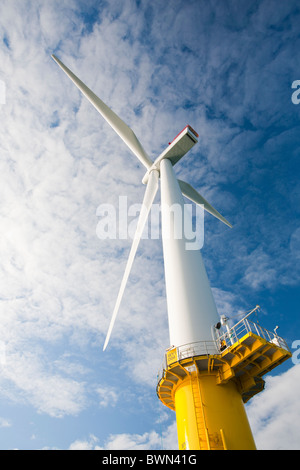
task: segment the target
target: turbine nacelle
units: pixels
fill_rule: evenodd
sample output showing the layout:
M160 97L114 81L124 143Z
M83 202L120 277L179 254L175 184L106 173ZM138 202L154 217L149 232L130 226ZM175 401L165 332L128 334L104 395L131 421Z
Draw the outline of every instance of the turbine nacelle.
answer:
M162 160L166 158L170 160L173 166L198 142L198 134L193 130L191 126L187 125L173 140L169 145L157 158L154 162L152 166L148 169L145 175L142 180L143 184L147 184L150 172L154 170L159 170L160 164Z

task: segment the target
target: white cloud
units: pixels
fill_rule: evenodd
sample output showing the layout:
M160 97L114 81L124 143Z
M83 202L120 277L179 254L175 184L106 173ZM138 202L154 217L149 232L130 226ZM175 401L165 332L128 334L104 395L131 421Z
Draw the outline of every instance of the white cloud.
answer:
M90 435L88 440L77 440L75 441L70 445L69 450L101 450L101 449L97 444L98 440L94 435Z
M256 443L257 448L261 450L300 450L300 432L299 424L300 416L299 390L300 372L300 365L295 365L287 371L277 376L267 376L265 390L252 399L249 403L246 408L250 423Z
M99 396L99 404L101 407L114 406L115 406L118 400L118 393L114 390L110 388L104 387L100 388L99 386L96 390L96 391Z
M212 288L213 294L216 304L219 315L225 315L229 317L231 317L238 314L237 307L239 300L237 297L234 293L225 291L219 288Z
M269 288L273 285L275 281L278 274L273 266L273 261L270 255L266 254L260 246L251 253L247 259L247 263L250 265L246 269L244 276L244 282L249 285L254 289L263 288L261 287Z
M52 371L49 365L45 365L43 360L38 360L38 350L30 352L25 350L23 353L18 352L8 353L6 363L1 369L1 394L12 402L19 401L24 404L29 404L33 406L41 413L46 413L51 416L59 418L69 414L76 415L85 407L86 392L84 383L57 373Z
M112 435L108 437L103 447L99 445L99 439L92 435L87 439L77 440L70 445L69 450L131 450L135 451L142 450L178 450L177 432L176 423L174 422L166 428L167 429L160 434L155 431L152 431L141 434L133 434L125 433Z
M13 426L12 425L11 421L4 418L0 417L0 428L9 427Z
M158 434L154 431L148 432L141 435L135 434L122 434L110 436L105 445L105 449L110 450L141 450L157 448L160 444L160 439Z

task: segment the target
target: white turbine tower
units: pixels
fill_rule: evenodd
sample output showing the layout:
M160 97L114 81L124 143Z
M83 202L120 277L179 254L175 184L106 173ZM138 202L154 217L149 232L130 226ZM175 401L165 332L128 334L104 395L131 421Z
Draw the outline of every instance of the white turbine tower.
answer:
M163 404L176 411L179 449L255 449L255 444L243 405L243 401L261 390L262 382L260 370L263 358L251 375L251 363L248 359L252 347L246 334L245 338L245 349L239 342L232 345L223 352L215 340L216 327L221 324L203 262L200 250L188 250L190 240L186 239L184 228L187 224L187 217L192 217L184 208L183 195L197 204L203 205L204 209L230 227L230 223L222 216L189 184L176 178L173 167L198 141L198 135L190 126L186 126L167 148L153 162L146 153L133 131L100 99L56 57L51 55L56 62L111 126L146 168L146 173L142 181L146 186L143 203L131 249L104 345L103 350L107 347L143 230L160 182L161 186L162 232L170 343L172 349L167 353L164 374L158 385L157 392ZM181 208L181 218L171 216L173 207ZM276 361L285 360L287 354L276 351ZM271 347L271 351L276 347L272 343ZM261 345L258 340L257 349Z

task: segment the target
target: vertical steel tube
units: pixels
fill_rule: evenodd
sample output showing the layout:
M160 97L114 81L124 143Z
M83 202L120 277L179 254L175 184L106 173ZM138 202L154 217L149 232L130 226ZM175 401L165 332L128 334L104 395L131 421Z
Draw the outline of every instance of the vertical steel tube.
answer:
M184 200L170 160L164 159L160 165L161 187L162 221L162 231L168 311L170 338L170 344L176 346L201 341L212 341L211 327L218 322L219 318L202 258L200 250L191 250L187 249L190 240L186 239L184 231L185 223L187 223L186 217L191 217L188 213L184 211Z

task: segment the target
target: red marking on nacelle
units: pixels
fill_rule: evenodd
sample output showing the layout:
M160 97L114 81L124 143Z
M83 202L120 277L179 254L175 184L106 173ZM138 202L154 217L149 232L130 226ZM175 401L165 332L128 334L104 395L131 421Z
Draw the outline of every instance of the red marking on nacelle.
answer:
M176 136L172 141L172 142L169 142L169 146L175 139L177 139L177 138L184 130L188 128L198 139L199 136L195 130L189 125L187 125L181 132L176 135Z

